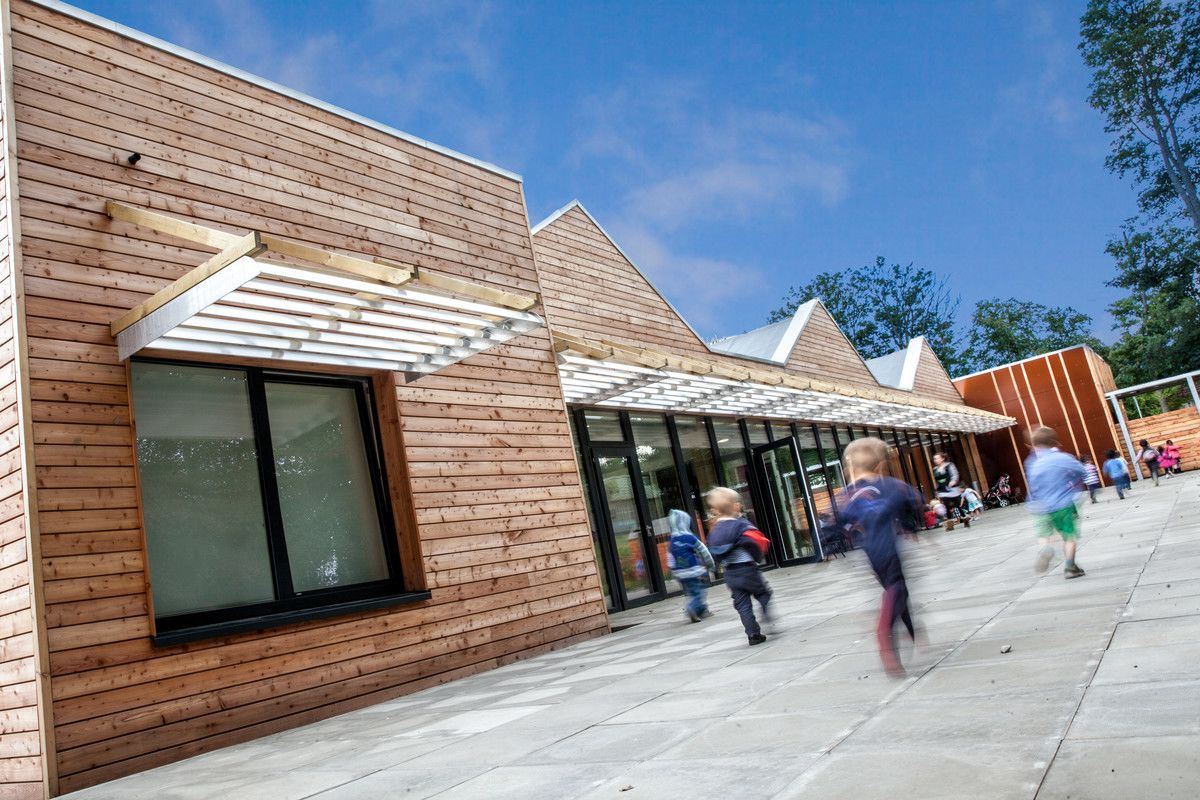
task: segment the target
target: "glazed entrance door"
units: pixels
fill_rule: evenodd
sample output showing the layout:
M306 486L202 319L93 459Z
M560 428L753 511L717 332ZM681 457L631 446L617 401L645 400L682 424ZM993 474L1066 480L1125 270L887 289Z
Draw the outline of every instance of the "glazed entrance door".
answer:
M595 471L599 479L597 492L606 541L601 549L608 553L616 580L613 590L620 598L622 608L660 598L666 594L654 540L645 521L644 502L641 496L637 463L630 448L597 446L593 448Z
M755 448L754 455L762 482L764 498L767 502L767 511L774 529L771 533L772 545L776 552L776 560L782 564L818 560L823 557L818 536L814 536L811 511L798 453L793 436L788 438Z

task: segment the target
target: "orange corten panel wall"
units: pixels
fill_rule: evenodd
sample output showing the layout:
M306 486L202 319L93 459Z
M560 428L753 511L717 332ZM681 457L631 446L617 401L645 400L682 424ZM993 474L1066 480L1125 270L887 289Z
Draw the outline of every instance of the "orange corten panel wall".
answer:
M954 383L927 342L922 337L920 353L913 385L913 390L916 394L949 402L963 404L963 399Z
M395 390L427 584L434 598L419 604L161 648L151 643L125 369L107 329L110 321L204 259L209 253L130 225L113 223L102 212L107 198L238 232L260 229L330 248L374 255L519 292L539 292L520 182L34 4L12 3L12 49L18 161L33 422L45 606L38 611L48 634L58 788L67 791L443 682L608 629L548 333L544 329ZM5 683L5 702L29 709L28 671ZM19 609L24 583L18 579L1 597ZM135 168L123 163L133 150L144 156Z
M1099 463L1103 461L1106 450L1118 447L1103 392L1108 390L1103 378L1107 366L1089 347L1078 346L954 380L967 405L1014 416L1019 424L1011 429L980 435L977 440L989 482L993 482L1006 471L1020 487L1025 485L1022 462L1028 451L1025 443L1028 432L1034 427L1046 425L1056 429L1063 448L1077 455L1090 455Z
M0 158L0 798L42 798L45 792L42 727L40 723L38 672L38 630L34 623L34 559L25 518L26 506L23 485L24 450L23 446L17 357L19 338L14 332L18 324L10 231L11 225L7 165L7 156ZM6 153L8 119L4 114L4 103L0 103L0 153Z

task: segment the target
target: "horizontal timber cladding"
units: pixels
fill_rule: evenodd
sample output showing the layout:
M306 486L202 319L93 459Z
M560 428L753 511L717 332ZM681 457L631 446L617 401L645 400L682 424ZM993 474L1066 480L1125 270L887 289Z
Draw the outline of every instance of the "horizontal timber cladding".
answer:
M956 403L963 403L963 398L925 338L921 336L920 343L921 349L913 385L913 391L920 395Z
M1140 440L1146 439L1152 447L1160 447L1169 439L1180 448L1180 469L1185 470L1200 468L1200 410L1189 406L1172 411L1139 418L1131 418L1127 420L1128 430L1135 447ZM1140 462L1137 466L1143 476L1149 477L1149 471ZM1128 460L1129 456L1126 448L1123 454Z
M38 666L36 649L39 632L35 625L34 566L25 518L26 506L22 470L25 454L21 436L21 415L19 410L15 327L21 322L16 317L15 281L10 232L13 223L8 190L8 157L0 157L0 798L41 798L45 795L44 746L39 708ZM0 153L6 153L8 118L4 116L7 103L0 103Z
M415 382L376 379L388 475L420 535L409 545L431 599L415 605L357 613L166 647L152 644L127 376L107 327L114 319L207 258L210 252L104 216L105 200L115 200L241 234L256 229L332 249L373 256L517 292L540 293L520 182L35 4L12 3L12 52L29 355L33 453L38 490L42 577L60 790L67 791L414 691L608 630L549 334L540 329ZM0 684L0 701L31 708L33 683L16 679ZM33 748L27 724L13 741L9 774L39 773L16 748ZM0 600L15 607L29 594L20 580ZM27 609L10 650L15 655L30 626ZM12 421L3 415L3 441L10 444ZM125 162L132 151L143 156L135 167ZM21 500L3 505L7 520ZM3 675L23 675L4 662ZM20 534L5 523L6 541Z
M556 332L599 340L613 340L627 345L764 371L784 372L877 391L881 387L861 357L822 304L817 303L786 358L781 363L711 351L582 206L575 202L535 229L533 240L548 321ZM930 349L930 363L918 394L959 404L963 402ZM732 309L727 325L747 327L756 320L743 309Z

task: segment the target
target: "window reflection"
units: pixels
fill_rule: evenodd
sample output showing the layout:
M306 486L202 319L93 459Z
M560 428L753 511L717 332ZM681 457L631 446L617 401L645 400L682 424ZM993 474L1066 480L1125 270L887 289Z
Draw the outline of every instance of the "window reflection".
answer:
M670 578L667 555L671 531L668 516L670 510L687 508L676 468L665 418L659 415L630 415L630 421L633 432L636 456L641 473L642 485L649 515L648 521L658 555L659 568L666 580Z

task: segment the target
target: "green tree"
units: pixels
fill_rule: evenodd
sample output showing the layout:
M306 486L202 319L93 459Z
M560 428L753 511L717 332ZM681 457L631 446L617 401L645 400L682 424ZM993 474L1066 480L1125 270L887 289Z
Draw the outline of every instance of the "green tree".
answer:
M924 335L947 370L953 372L959 365L959 338L957 334L956 309L959 299L951 291L947 278L927 269L908 264L889 263L880 255L874 263L837 272L821 272L807 283L789 288L782 306L771 313L769 321L773 322L789 318L799 306L810 299L819 298L863 357L873 358L904 348L912 338Z
M1138 204L1145 214L1168 221L1183 215L1200 235L1200 197L1196 188L1200 180L1200 2L1196 0L1091 0L1081 20L1081 52L1092 73L1090 104L1107 117L1106 131L1115 135L1106 166L1122 176L1131 176L1140 188Z
M1091 332L1093 322L1090 316L1069 306L1051 307L1035 302L1010 298L980 301L975 307L964 360L973 370L982 370L1080 344L1087 344L1102 354L1105 348Z
M1200 260L1200 243L1190 230L1173 227L1137 232L1128 227L1123 235L1109 242L1108 251L1117 262L1118 275L1108 284L1129 290L1130 294L1114 302L1110 307L1120 335L1108 354L1118 386L1134 385L1200 368L1200 290L1196 283L1197 265Z

